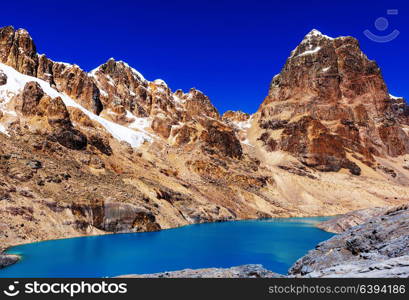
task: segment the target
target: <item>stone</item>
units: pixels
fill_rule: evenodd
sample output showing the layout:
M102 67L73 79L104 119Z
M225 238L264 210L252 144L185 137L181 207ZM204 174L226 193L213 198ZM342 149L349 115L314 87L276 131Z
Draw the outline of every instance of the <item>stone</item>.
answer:
M72 128L58 128L54 133L53 135L58 142L59 143L65 147L75 150L81 150L85 149L88 143L87 138L84 134L77 130Z
M389 97L386 86L376 62L369 60L362 52L356 39L349 37L330 38L313 29L291 54L281 72L272 79L268 95L260 107L256 115L257 123L262 132L277 132L276 144L273 148L270 143L263 143L267 151L281 150L288 151L308 166L321 171L338 171L344 168L349 169L352 175L360 175L361 171L360 167L345 155L352 150L357 154L355 158L369 166L373 164L375 156L388 155L393 157L409 153L409 136L402 126L407 123L408 106L400 99Z
M262 265L244 265L228 268L218 268L196 269L194 270L190 269L186 269L178 271L164 272L160 273L148 274L123 275L118 277L123 278L281 278L285 276L270 271L265 269Z
M326 277L409 277L409 207L405 205L389 209L376 209L347 214L344 218L360 225L349 227L354 225L344 221L340 223L340 218L336 221L339 225L335 227L339 234L324 242L301 258L289 269L290 276ZM366 220L362 223L355 220L360 217ZM325 226L321 224L321 227L327 228L331 221L327 221ZM346 230L341 232L340 227ZM375 216L367 219L370 215Z
M7 82L7 75L5 74L0 70L0 86L5 85Z
M33 169L41 169L42 167L42 163L40 161L36 160L31 160L27 162L27 165Z
M17 108L23 115L28 116L32 116L37 114L37 106L44 95L43 90L37 82L31 81L26 84L21 94L18 95L17 100Z
M4 268L13 264L19 261L20 259L20 257L16 255L10 255L0 254L0 269Z

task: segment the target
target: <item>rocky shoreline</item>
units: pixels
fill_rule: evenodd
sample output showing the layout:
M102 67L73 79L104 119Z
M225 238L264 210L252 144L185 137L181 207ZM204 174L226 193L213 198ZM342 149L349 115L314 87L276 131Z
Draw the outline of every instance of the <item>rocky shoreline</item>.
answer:
M20 257L18 255L0 254L0 269L4 268L16 263L20 260Z
M337 235L328 240L317 245L315 249L310 251L293 265L289 271L290 275L298 277L409 277L409 207L408 205L390 209L381 215L371 218L360 225L352 227L344 232Z
M315 249L311 250L303 257L298 260L289 270L288 274L284 275L272 272L259 265L246 265L229 268L189 269L151 274L124 275L119 277L130 278L280 278L284 277L311 278L335 277L340 278L405 278L409 276L409 205L392 208L377 208L370 210L352 212L317 225L322 228L340 228L340 224L353 224L356 220L357 216L361 216L361 224L346 229L332 238L317 245Z

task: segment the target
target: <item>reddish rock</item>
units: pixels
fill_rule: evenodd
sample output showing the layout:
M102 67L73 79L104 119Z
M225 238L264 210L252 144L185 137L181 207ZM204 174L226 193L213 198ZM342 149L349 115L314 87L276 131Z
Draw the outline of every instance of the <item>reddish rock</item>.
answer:
M244 122L250 119L250 115L241 111L234 111L228 110L222 115L221 119L225 122Z
M66 128L57 128L54 133L53 136L60 144L67 148L75 150L82 150L86 148L88 141L87 142L87 138L83 133L73 128L70 127Z
M405 133L401 127L397 126L384 126L379 128L379 132L382 140L386 146L388 154L391 156L397 156L409 153L409 136Z
M208 97L201 92L193 88L189 92L189 93L184 95L183 97L185 101L184 107L186 111L185 119L189 120L193 117L203 115L216 119L220 119L219 111L214 107L211 103Z
M39 104L40 100L44 95L43 90L37 82L32 81L27 83L24 87L23 91L17 96L16 105L16 109L20 111L23 115L27 116L32 115L37 115L37 105Z
M198 131L196 128L186 125L182 125L184 126L173 127L171 130L171 136L174 141L172 144L175 146L182 146L189 143L194 142L198 139Z
M69 96L77 100L77 102L87 109L98 115L102 111L103 107L99 97L100 96L100 92L92 78L85 72L76 65L68 66L64 64L54 63L52 71L54 81L57 89L64 92Z
M147 90L147 81L135 70L122 61L116 61L112 58L100 66L91 73L98 87L101 91L101 98L105 106L112 107L120 105L121 106L138 116L145 117L149 114L151 103L151 98Z
M165 117L158 116L157 118L156 116L152 122L151 128L158 134L162 137L166 139L170 136L172 124L172 120L168 118L163 118Z
M241 145L234 132L232 128L220 122L207 119L202 119L201 122L205 129L200 136L200 140L204 142L203 150L210 154L216 154L229 157L238 159L242 158L242 149Z
M60 97L52 98L48 96L44 96L40 101L38 110L42 112L43 115L47 116L48 122L51 127L70 127L72 126L69 113L64 103Z

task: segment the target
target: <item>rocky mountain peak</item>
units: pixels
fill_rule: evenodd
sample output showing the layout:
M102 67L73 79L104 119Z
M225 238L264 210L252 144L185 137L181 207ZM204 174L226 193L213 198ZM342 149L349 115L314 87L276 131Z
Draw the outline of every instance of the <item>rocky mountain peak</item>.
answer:
M11 66L17 70L24 74L36 76L37 54L36 47L31 37L27 31L23 29L15 30L13 26L7 26L0 29L0 61Z
M334 39L320 33L316 30L312 30L303 40L291 54L280 74L273 79L270 88L269 95L272 101L276 100L281 101L294 97L308 100L313 99L319 101L331 101L347 98L363 97L369 94L372 102L380 101L388 97L387 89L382 77L381 72L375 61L370 60L364 55L359 46L359 42L355 38L349 37L340 37Z
M369 165L373 164L375 156L390 155L394 156L409 153L409 137L403 130L401 124L406 124L406 106L398 99L390 97L379 67L362 52L356 39L351 37L330 38L313 29L291 54L281 72L272 79L268 95L258 110L259 125L263 130L262 139L269 150L285 150L299 157L302 162L317 169L336 171L344 167L355 173L359 173L356 165L347 157L354 153L359 156L359 160ZM275 139L269 139L267 135L275 135Z

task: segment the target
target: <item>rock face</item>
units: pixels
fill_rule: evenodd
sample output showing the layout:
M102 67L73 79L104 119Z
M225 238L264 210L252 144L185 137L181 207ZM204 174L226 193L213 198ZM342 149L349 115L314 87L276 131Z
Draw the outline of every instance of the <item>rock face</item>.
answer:
M280 73L273 78L268 95L260 107L256 117L264 141L270 136L264 146L268 151L283 150L291 153L307 166L323 171L338 171L343 168L349 169L352 174L359 175L360 169L356 163L356 159L372 167L375 161L374 156L396 156L409 153L409 138L407 132L403 129L408 123L407 107L404 102L389 95L380 70L376 63L368 59L360 50L358 41L351 37L330 38L313 29L293 52Z
M20 72L24 74L35 76L37 72L37 68L38 60L37 54L36 47L31 37L26 30L22 29L16 30L11 26L0 28L0 42L1 46L0 53L0 61L14 68Z
M375 207L377 208L372 208L355 211L350 212L343 215L337 216L326 221L318 224L317 227L323 230L334 233L341 233L347 230L352 227L359 225L368 221L370 219L384 214L390 209L387 207Z
M136 207L135 205L124 203L95 201L95 202L90 205L86 203L84 204L77 203L71 207L73 213L78 216L78 222L82 224L82 226L93 226L102 230L110 232L129 232L136 231L134 232L147 231L156 231L161 229L160 225L156 223L155 216L143 207Z
M16 30L11 26L0 28L0 62L9 65L21 73L39 78L44 80L55 86L58 90L67 94L80 102L83 106L97 114L102 110L102 105L99 98L99 91L91 78L82 70L78 66L55 62L51 61L43 55L37 54L35 45L31 37L27 31L23 29Z
M409 210L408 206L403 206L391 210L380 216L371 219L363 224L353 227L338 235L328 240L317 245L315 250L309 251L307 255L298 260L289 271L289 274L295 276L318 277L409 277Z
M37 106L44 95L44 93L39 84L35 82L28 82L24 87L24 89L20 95L17 103L18 109L19 110L20 110L23 115L33 115L37 114Z
M280 278L285 276L283 276L265 269L260 265L244 265L225 269L221 268L195 269L197 270L188 269L177 271L159 273L151 274L141 274L118 276L124 278Z

